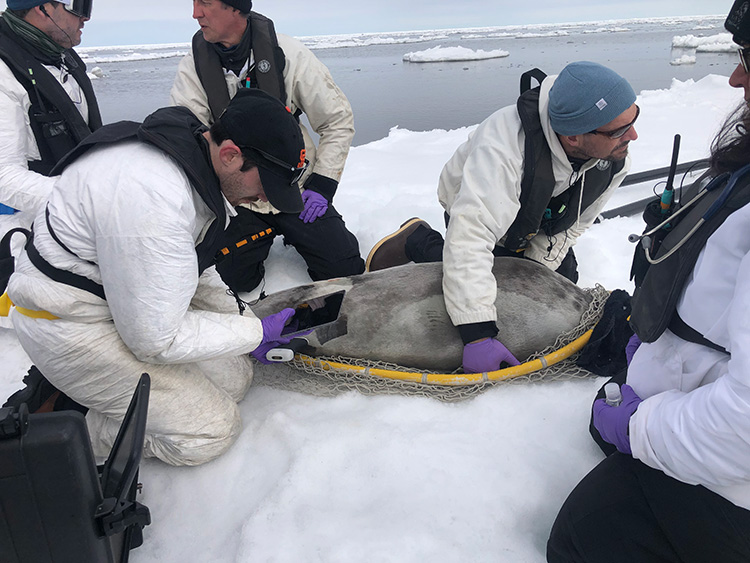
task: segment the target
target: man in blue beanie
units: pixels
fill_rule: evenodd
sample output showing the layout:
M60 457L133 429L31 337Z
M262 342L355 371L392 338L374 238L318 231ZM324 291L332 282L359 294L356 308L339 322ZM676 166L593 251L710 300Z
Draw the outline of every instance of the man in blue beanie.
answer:
M170 103L188 108L206 125L212 124L236 93L245 88L257 88L279 99L298 117L304 113L319 139L316 146L304 125L299 123L305 139L305 151L309 166L300 184L304 207L301 213L283 213L267 202L240 205L226 233L226 243L218 257L216 268L227 285L234 291L251 291L263 281L264 262L277 235L283 236L285 243L293 246L305 260L310 278L316 280L360 274L365 270L356 237L347 228L333 201L354 134L353 115L347 98L335 83L328 70L309 49L293 38L277 33L271 20L252 10L252 0L201 0L193 3L193 17L201 27L193 37L191 50L180 63L171 92Z
M496 323L498 312L495 308L496 281L492 271L495 256L516 256L532 259L576 282L579 275L572 245L593 222L630 168L628 144L638 138L634 126L639 113L635 93L626 80L610 69L594 62L575 62L566 66L558 76L545 77L538 88L525 90L516 104L499 110L480 124L444 167L439 180L438 197L448 217L446 239L417 217L405 222L398 231L377 243L368 256L367 269L373 271L413 261L430 262L443 260L443 288L447 310L464 343L464 372L475 373L497 370L501 363L519 363L501 342Z
M82 29L91 16L92 0L65 0L61 2L46 2L38 0L7 0L7 8L0 18L0 203L20 211L34 212L45 202L55 180L48 174L57 161L80 141L101 125L101 117L93 89L84 64L72 48L81 42Z

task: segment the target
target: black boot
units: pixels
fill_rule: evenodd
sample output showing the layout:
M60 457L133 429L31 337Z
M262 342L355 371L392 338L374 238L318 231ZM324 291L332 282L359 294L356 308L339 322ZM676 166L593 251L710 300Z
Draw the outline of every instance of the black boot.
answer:
M27 404L30 413L69 410L76 410L84 415L88 409L68 397L53 386L35 366L31 366L23 381L26 387L12 394L2 407L12 407L16 410L23 403Z

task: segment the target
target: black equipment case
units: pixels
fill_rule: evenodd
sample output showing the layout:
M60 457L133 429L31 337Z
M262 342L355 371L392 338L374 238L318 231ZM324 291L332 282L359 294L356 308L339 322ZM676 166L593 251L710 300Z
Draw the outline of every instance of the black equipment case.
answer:
M137 478L144 440L150 381L147 374L142 374L110 454L103 467L96 466L84 417L77 411L63 411L30 415L25 403L15 412L11 407L0 409L0 560L4 563L127 563L130 548L142 545L142 528L150 523L149 509L134 500L138 487Z

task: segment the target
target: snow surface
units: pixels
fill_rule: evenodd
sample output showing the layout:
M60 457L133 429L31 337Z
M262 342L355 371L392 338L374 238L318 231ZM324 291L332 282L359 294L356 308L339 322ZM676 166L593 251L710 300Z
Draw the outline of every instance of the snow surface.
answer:
M547 535L559 508L574 485L603 458L587 434L590 402L602 379L496 386L470 401L448 404L425 398L361 395L354 391L329 399L255 386L240 405L245 428L234 447L220 459L200 467L174 468L153 460L144 460L140 476L144 489L140 500L150 508L153 523L145 529L145 544L131 553L131 562L380 562L543 562ZM435 194L440 168L474 127L457 130L417 132L394 128L386 138L352 149L335 203L366 253L376 241L415 215L440 228L443 215ZM699 81L674 82L669 90L643 91L637 99L642 111L636 128L641 138L631 145L635 172L669 165L673 134L682 133L682 162L707 156L709 143L723 117L741 101L741 93L728 87L726 77L709 76ZM633 290L628 278L632 248L626 235L643 230L640 218L616 218L594 225L576 246L582 285ZM294 251L276 243L269 258L266 291L270 292L307 282L304 264ZM5 368L0 373L0 397L14 392L30 363L10 329L0 329ZM610 206L641 197L653 186L623 187ZM0 218L3 231L29 219L18 215Z
M410 52L403 55L403 60L407 62L418 63L437 62L460 61L482 60L496 58L500 58L509 56L509 52L501 49L485 51L481 49L475 50L459 46L453 47L447 47L437 46L425 50L414 52Z

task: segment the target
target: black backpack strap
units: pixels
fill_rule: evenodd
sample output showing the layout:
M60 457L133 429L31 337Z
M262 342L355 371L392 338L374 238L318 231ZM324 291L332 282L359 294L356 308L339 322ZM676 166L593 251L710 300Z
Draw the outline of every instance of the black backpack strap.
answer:
M31 235L30 231L24 228L19 227L9 230L0 241L0 294L5 292L10 277L14 271L15 261L11 251L11 240L13 235L19 233L23 233L28 239Z
M259 89L275 97L286 105L286 92L283 77L283 73L286 63L286 59L283 51L279 46L273 22L268 18L255 12L250 12L250 24L252 28L252 49L255 62L255 76ZM294 115L299 118L299 112Z
M687 341L703 345L723 353L730 354L727 350L721 346L709 340L703 335L685 322L675 310L669 325L669 330L677 336Z
M33 244L33 233L28 239L25 249L30 260L37 269L51 279L60 283L88 291L106 301L106 299L103 286L86 277L64 270L57 268L44 259Z
M99 144L113 144L121 141L137 139L137 134L141 124L136 122L128 121L119 121L102 127L98 129L83 140L64 156L54 167L49 174L53 176L61 174L66 167L93 147Z
M526 91L531 89L531 82L532 78L537 80L538 84L541 85L542 81L547 77L546 73L537 68L535 68L525 72L521 75L520 82L520 95L524 94Z
M518 98L517 109L525 134L523 167L520 200L521 208L507 232L504 245L510 251L521 253L528 247L531 240L539 230L542 219L553 193L555 182L552 164L551 150L544 135L539 114L539 101L540 87L527 91Z
M203 88L206 93L209 107L214 121L216 121L230 102L230 98L224 74L219 56L211 44L204 39L202 31L198 31L192 38L192 48L196 72Z

